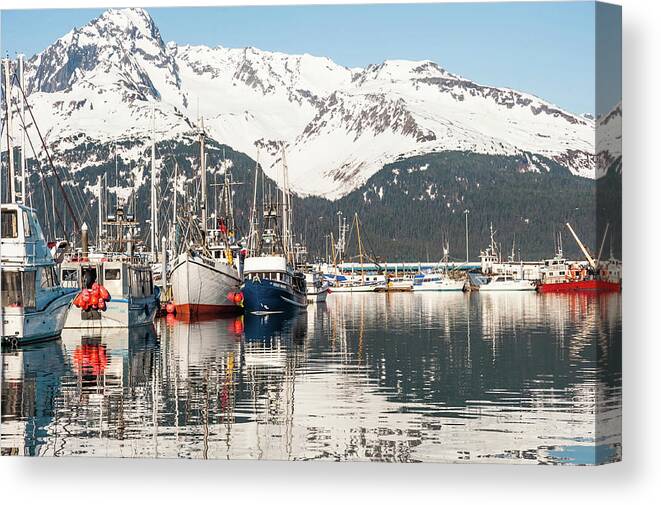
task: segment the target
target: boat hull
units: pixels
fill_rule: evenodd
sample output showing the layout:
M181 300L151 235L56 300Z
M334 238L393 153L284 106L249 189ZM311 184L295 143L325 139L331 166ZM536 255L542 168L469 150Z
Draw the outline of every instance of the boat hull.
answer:
M367 285L353 285L355 286L347 285L339 285L332 287L332 291L340 293L345 292L350 293L371 292L375 292L379 288L385 286L382 284L369 284Z
M80 328L84 329L99 328L130 328L153 323L159 307L159 302L155 296L129 300L118 298L106 302L106 311L94 310L84 311L76 307L71 307L64 328L69 329Z
M465 285L465 281L460 281L455 284L453 283L437 283L439 284L431 283L428 285L420 286L414 285L413 290L415 292L436 292L445 291L460 292L464 290Z
M325 303L328 293L328 288L326 288L321 290L312 292L308 292L306 296L308 303Z
M50 301L48 305L40 311L26 312L19 308L14 309L7 307L3 308L2 320L2 343L14 345L24 345L43 341L59 337L62 331L72 299L75 295L75 291L69 291Z
M178 315L191 317L199 315L207 316L237 313L241 311L241 306L234 303L234 295L240 291L240 279L237 270L228 264L184 254L179 256L170 274L170 279L175 309Z
M538 291L541 293L560 293L581 291L600 292L617 292L621 291L621 283L594 279L592 280L575 281L556 283L539 284Z
M305 293L298 292L291 286L285 283L268 279L263 279L259 281L255 280L246 281L242 286L243 300L245 310L251 313L274 313L293 312L307 307L307 298Z

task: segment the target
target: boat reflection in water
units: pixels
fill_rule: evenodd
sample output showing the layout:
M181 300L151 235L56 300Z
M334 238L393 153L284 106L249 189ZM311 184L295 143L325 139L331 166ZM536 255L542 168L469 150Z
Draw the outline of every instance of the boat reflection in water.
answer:
M64 333L63 340L3 353L2 402L2 452L8 454L223 458L304 459L459 462L464 461L569 464L591 464L617 460L621 452L621 294L539 296L534 293L432 293L334 294L326 304L311 306L297 315L246 316L186 323L171 317L138 332L88 334Z

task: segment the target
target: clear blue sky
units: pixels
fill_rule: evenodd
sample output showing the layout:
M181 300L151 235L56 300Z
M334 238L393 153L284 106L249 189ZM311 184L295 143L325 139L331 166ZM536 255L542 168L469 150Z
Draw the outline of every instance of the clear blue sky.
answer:
M180 44L222 45L228 47L254 46L262 49L327 56L340 64L351 67L377 63L387 59L431 59L448 70L484 84L510 87L535 94L574 112L595 112L595 93L593 87L595 75L595 5L591 2L534 3L357 5L321 6L179 8L149 8L165 42L173 40ZM70 9L62 10L2 11L2 53L12 56L19 51L31 56L76 26L81 26L101 13L102 9ZM599 112L619 100L619 83L597 97Z

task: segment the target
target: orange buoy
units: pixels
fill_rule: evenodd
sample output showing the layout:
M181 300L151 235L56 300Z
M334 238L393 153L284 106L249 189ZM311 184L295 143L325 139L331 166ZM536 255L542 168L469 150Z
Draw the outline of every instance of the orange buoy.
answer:
M110 301L111 298L109 293L107 289L102 285L99 286L99 291L100 297L104 299L106 301Z
M82 306L82 293L78 293L74 299L72 303L73 303L73 305L79 308Z

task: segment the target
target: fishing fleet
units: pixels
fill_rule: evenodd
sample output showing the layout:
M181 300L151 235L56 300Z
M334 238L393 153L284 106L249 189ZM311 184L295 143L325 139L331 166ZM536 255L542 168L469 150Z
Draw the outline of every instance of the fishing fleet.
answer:
M157 188L155 122L152 114L149 220L141 224L136 218L136 197L121 199L116 191L111 206L99 180L97 234L91 237L86 223L79 223L59 176L56 183L66 215L53 205L52 215L43 217L61 223L68 218L75 231L46 238L29 195L25 138L26 98L23 89L23 63L19 63L15 80L8 60L3 61L6 149L1 192L6 202L0 206L1 236L1 332L3 344L22 345L60 336L64 330L109 331L152 324L155 318L164 313L183 319L242 314L263 318L296 313L313 304L324 304L329 296L360 296L365 293L409 293L416 297L428 292L477 292L536 291L541 294L584 291L592 293L621 291L622 264L612 256L602 260L608 225L596 257L585 246L569 222L566 226L585 258L579 261L564 258L560 234L554 257L537 262L517 260L514 252L504 261L491 229L491 242L480 254L478 262L451 260L449 242L443 243L441 259L435 263L391 263L378 261L374 251L368 251L364 243L365 231L356 212L350 223L338 212L337 240L330 234L331 252L324 261L308 261L305 240L295 241L295 219L285 145L279 146L281 159L277 184L268 183L257 161L253 181L235 181L229 163L216 167L222 181L210 185L207 179L208 164L204 121L200 117L195 131L197 142L195 193L185 202L178 202L177 171L173 180L171 216L163 224ZM14 113L23 121L19 160L15 159L12 131ZM234 202L235 185L252 183L252 202ZM236 204L249 211L248 230L241 230L234 213ZM16 80L22 109L16 112L9 98ZM356 256L348 256L348 244L355 237Z

